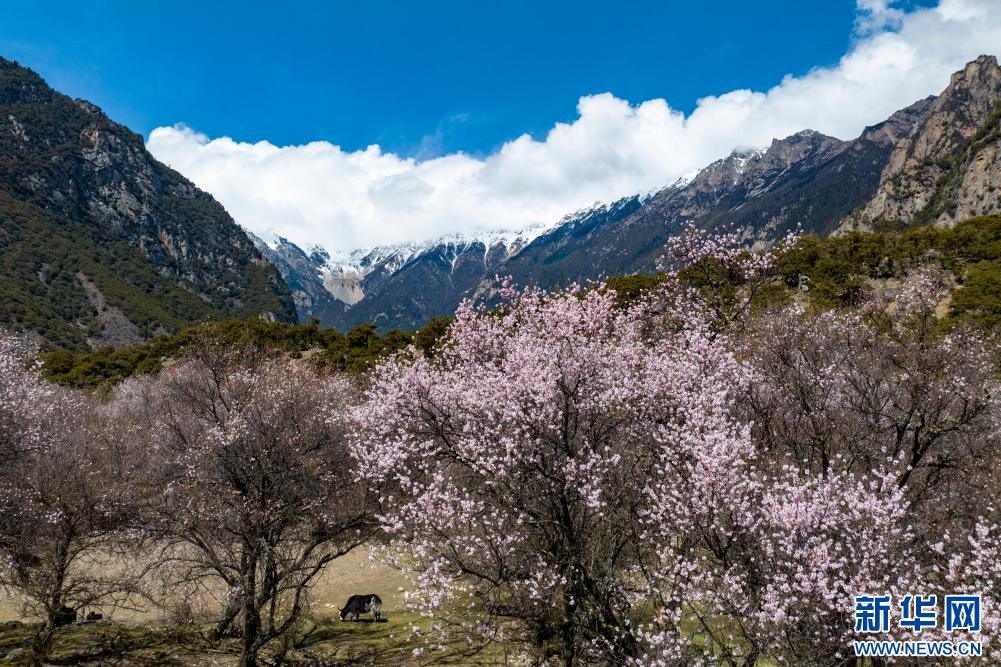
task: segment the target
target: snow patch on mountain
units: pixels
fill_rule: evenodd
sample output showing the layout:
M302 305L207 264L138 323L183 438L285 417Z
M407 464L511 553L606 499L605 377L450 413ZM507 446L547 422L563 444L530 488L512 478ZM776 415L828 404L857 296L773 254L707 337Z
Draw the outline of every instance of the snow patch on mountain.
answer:
M683 174L669 186L676 189L682 189L688 186L702 170L700 169L695 169Z
M744 150L734 151L730 156L733 161L735 174L734 183L736 183L743 174L749 162L753 160L761 158L767 151L767 149L742 149Z
M430 252L440 251L452 262L463 253L477 245L482 245L485 251L502 250L508 255L515 253L544 231L546 227L541 226L519 231L503 231L489 230L470 233L453 233L422 242L411 242L343 252L328 253L323 269L326 275L363 278L377 270L394 273L410 262ZM314 246L323 252L328 252L318 246Z
M615 212L638 200L641 204L655 195L658 191L632 195L610 202L600 202L567 215L558 222L552 229L565 228L573 229L592 220L597 216L604 216Z
M349 306L356 304L365 297L367 279L382 279L397 273L411 262L433 255L434 260L448 267L447 271L454 272L459 261L471 250L481 254L485 269L490 269L518 252L546 230L549 226L539 226L520 231L483 230L464 234L454 233L422 242L411 242L345 251L331 251L318 244L309 244L303 249L273 230L256 239L291 266L290 259L295 258L295 270L308 273L313 280L321 284L331 296Z

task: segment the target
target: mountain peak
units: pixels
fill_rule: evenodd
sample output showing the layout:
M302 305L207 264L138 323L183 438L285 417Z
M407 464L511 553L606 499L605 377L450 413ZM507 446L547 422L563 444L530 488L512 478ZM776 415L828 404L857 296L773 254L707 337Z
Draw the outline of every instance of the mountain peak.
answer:
M773 140L773 144L776 141L794 142L801 141L809 141L827 139L833 138L816 130L807 128L794 133L782 140Z
M949 85L934 99L908 133L897 143L881 175L879 190L857 218L864 224L880 219L910 222L917 218L949 225L959 219L995 211L995 197L985 197L993 173L987 166L993 164L996 147L996 114L1001 105L1001 70L995 56L981 56L952 75Z
M975 82L981 79L985 76L995 76L999 67L997 57L993 55L982 55L966 64L963 69L951 74L949 87L959 86L966 82Z
M316 266L321 267L328 263L331 257L329 252L322 246L318 244L312 244L305 249L310 259Z
M936 100L932 113L932 121L935 115L945 115L941 120L946 123L957 123L959 133L968 137L971 126L976 125L972 132L979 128L995 110L1001 98L1001 70L995 56L982 56L967 64L964 69L953 74L947 87Z
M27 103L43 103L49 101L54 93L41 77L31 69L21 66L18 62L5 59L0 56L0 104Z
M790 135L781 139L773 139L769 147L769 151L787 146L808 147L814 147L842 143L841 140L812 129L804 129Z
M807 129L795 133L782 139L774 139L768 149L762 155L760 168L765 171L771 171L777 168L784 168L797 163L814 163L828 158L841 149L848 143L812 129Z

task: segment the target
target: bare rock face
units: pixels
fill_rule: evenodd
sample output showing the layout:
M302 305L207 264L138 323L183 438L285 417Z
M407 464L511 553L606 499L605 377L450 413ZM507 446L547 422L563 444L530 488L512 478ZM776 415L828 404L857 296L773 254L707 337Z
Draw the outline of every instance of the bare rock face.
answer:
M669 199L691 202L696 201L702 204L694 206L689 203L672 213L688 218L696 218L707 214L724 200L727 195L737 195L743 200L760 198L794 174L809 171L837 156L847 146L847 142L810 130L804 130L783 139L774 139L767 149L755 151L739 151L701 171L682 191Z
M352 276L327 276L324 282L324 286L329 293L337 300L349 306L355 305L364 298L363 278L357 275Z
M950 198L937 221L941 224L950 224L973 217L1001 212L1001 144L998 140L999 125L995 122L990 140L972 148L964 158L962 168L956 170L955 180L947 184L947 192Z
M88 300L94 308L97 314L97 326L94 335L88 337L88 344L95 349L107 346L120 347L132 345L142 342L144 338L138 328L124 314L121 309L109 305L98 287L82 272L78 272L75 277L87 294Z
M273 247L258 236L246 232L260 253L278 269L291 291L299 321L304 322L315 314L323 311L333 300L331 293L325 286L321 270L329 257L323 252L307 253L288 240L280 237L275 237Z
M995 56L981 56L953 75L949 85L932 103L926 118L898 143L883 171L879 189L858 217L863 225L880 220L897 220L905 222L932 222L948 225L970 217L999 210L998 199L990 194L1000 185L997 144L1001 98L1001 72Z

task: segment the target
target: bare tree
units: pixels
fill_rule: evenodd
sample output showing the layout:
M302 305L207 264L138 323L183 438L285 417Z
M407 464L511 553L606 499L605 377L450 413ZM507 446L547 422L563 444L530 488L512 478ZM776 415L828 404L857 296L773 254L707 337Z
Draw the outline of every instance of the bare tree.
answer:
M915 502L934 499L937 487L949 481L972 481L971 473L985 467L997 449L997 384L992 342L983 336L963 329L944 331L934 312L941 296L932 273L916 274L892 308L878 302L859 312L807 314L790 307L767 314L748 338L748 354L758 367L762 381L752 386L748 403L759 443L775 455L806 463L825 475L833 466L867 471L891 461L898 465L898 482Z
M344 414L353 392L347 380L321 377L303 363L271 357L256 349L228 351L206 344L146 386L146 419L152 439L152 485L158 496L149 507L149 525L166 537L162 554L183 582L220 581L228 591L228 605L216 629L222 635L239 619L242 644L241 666L257 665L262 647L293 630L306 608L308 588L328 563L367 541L376 528L370 517L372 505L368 491L358 483L345 443Z
M32 403L21 403L20 415L7 411L8 423L19 427L7 431L20 446L15 454L8 453L0 472L0 586L24 599L25 613L44 619L33 641L33 661L40 665L49 652L56 628L74 619L78 611L91 606L126 604L142 578L142 572L125 564L135 543L129 529L132 516L129 477L132 467L129 454L104 433L105 414L87 398L62 389L46 386L28 372L19 379L22 384L6 397L31 395ZM32 390L23 385L37 383Z

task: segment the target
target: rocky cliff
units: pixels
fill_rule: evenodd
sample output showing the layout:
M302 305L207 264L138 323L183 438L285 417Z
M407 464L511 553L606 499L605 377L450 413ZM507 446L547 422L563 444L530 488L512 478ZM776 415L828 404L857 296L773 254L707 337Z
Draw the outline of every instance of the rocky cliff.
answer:
M1001 135L1001 72L995 56L982 56L952 76L949 86L931 103L928 113L895 147L882 173L878 190L860 213L846 222L846 226L865 227L879 221L917 222L950 225L964 219L998 211L1001 182L1001 155L998 140Z

